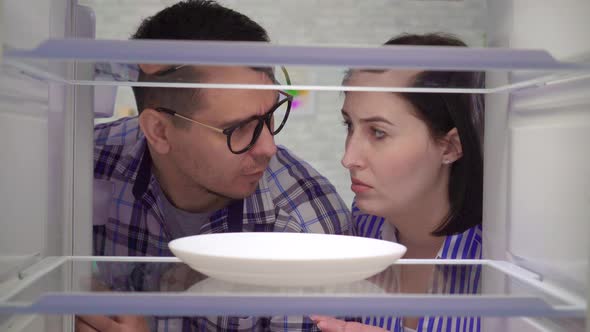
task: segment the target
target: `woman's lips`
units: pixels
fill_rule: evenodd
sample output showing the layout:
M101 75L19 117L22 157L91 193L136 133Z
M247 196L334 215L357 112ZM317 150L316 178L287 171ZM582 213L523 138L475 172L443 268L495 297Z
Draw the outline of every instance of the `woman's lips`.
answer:
M368 185L357 179L354 179L353 177L352 181L351 190L356 193L358 194L361 193L368 191L372 189L372 187Z

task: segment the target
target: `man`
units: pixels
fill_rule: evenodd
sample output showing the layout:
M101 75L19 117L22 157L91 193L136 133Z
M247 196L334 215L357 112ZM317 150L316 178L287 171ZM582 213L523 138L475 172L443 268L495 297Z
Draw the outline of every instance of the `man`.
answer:
M349 211L329 181L285 148L276 146L273 138L284 126L291 100L289 94L273 90L223 89L198 89L135 87L134 91L140 116L95 126L95 182L94 251L96 255L117 256L172 256L167 245L170 240L188 235L237 231L306 232L340 234L349 234ZM265 30L247 17L210 1L197 0L178 3L145 20L134 35L134 39L178 39L201 40L268 41ZM311 319L299 317L251 318L221 317L169 318L109 317L82 316L77 319L77 330L93 327L97 330L124 331L148 329L167 330L268 330L281 329L307 330L315 328ZM140 291L183 290L201 277L177 278L188 273L162 264L99 264L100 278L111 289ZM241 67L141 65L140 81L173 81L213 83L273 84L274 76L270 69Z

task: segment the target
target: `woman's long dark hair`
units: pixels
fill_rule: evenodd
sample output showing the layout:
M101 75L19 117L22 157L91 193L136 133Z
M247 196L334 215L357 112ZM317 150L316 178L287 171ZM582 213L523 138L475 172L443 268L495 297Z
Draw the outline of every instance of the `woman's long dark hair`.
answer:
M454 162L451 167L449 189L450 212L446 217L431 234L441 236L461 233L472 227L482 223L483 169L482 143L483 133L483 96L479 94L457 93L401 93L414 107L418 117L426 123L434 140L443 138L451 129L456 128L462 145L462 157ZM484 76L482 72L450 71L425 71L416 75L412 87L469 88L479 88L483 86ZM416 35L406 34L390 39L384 45L408 45L449 46L466 47L465 43L452 35L435 33L435 34Z

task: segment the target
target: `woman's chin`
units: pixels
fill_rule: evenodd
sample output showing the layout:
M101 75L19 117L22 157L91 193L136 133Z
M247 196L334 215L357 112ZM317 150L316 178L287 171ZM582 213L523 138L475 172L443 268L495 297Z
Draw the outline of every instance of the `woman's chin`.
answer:
M374 200L369 199L357 196L355 198L355 203L356 205L363 213L368 214L375 215L379 216L381 212L382 214L383 209L380 209Z

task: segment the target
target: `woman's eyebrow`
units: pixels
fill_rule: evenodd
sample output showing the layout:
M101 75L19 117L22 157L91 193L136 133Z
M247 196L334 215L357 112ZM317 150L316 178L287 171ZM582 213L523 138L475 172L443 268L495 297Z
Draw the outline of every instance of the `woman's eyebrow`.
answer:
M395 124L385 118L381 116L371 116L373 117L362 118L361 117L360 122L365 122L369 123L374 122L382 122L390 125L395 126ZM342 109L341 112L343 117L345 118L349 118L349 116L346 110Z
M360 121L363 122L382 122L390 125L395 126L394 124L385 118L380 116L371 116L373 117L361 118Z

